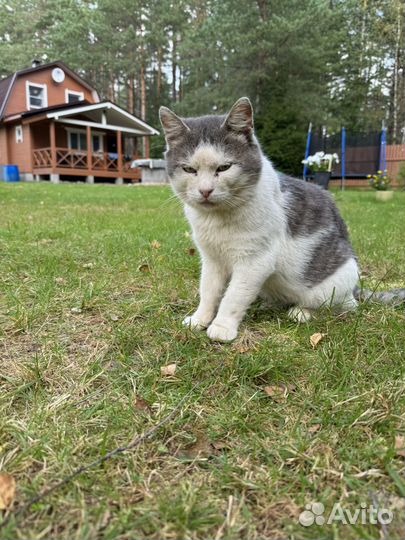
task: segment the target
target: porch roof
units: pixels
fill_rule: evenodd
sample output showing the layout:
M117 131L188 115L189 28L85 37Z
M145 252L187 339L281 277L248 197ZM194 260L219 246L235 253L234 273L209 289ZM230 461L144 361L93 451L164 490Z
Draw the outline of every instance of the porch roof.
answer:
M92 104L86 103L71 104L60 107L54 107L31 112L24 113L21 117L25 121L30 123L47 119L75 126L90 126L99 129L118 131L122 131L131 134L143 136L159 135L159 132L154 128L119 106L109 101Z

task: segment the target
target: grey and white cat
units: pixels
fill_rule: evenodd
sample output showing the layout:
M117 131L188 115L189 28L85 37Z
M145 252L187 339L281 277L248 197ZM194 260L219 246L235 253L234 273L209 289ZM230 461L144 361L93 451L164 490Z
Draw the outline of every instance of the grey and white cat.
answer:
M160 118L165 133L167 146L166 157L168 174L175 192L184 203L186 215L192 227L194 240L201 254L202 266L200 289L200 303L195 313L184 320L184 324L196 329L206 329L211 340L228 341L235 339L239 325L251 303L260 295L272 303L290 306L289 315L299 322L309 321L314 310L326 305L341 310L353 310L357 305L355 294L359 271L356 257L348 237L347 229L330 195L318 187L276 172L271 163L263 154L253 132L253 111L249 98L241 98L234 105L227 116L205 116L197 118L180 118L168 108L160 107Z

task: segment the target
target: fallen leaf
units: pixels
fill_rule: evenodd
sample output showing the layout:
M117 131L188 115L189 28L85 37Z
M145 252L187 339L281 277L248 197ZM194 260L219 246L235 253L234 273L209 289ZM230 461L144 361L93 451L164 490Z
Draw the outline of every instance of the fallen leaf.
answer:
M134 406L137 410L145 412L151 412L151 409L149 405L142 397L136 396L134 398Z
M148 264L144 263L146 264L142 264L138 267L138 271L144 272L145 273L150 272L150 268Z
M314 333L314 334L310 336L310 341L312 348L315 348L318 344L326 335L327 334L321 333Z
M162 246L161 245L157 240L153 240L151 243L151 247L154 249L158 249Z
M279 403L286 401L289 391L288 387L286 385L282 384L280 385L273 385L264 387L264 392L275 401Z
M13 502L15 495L16 483L14 478L10 475L6 473L0 473L0 510L5 510L11 506Z
M206 458L214 454L215 454L215 450L209 441L202 435L198 435L196 442L188 446L180 452L180 457L183 457L191 459L200 458Z
M395 436L395 445L394 445L396 452L396 454L402 457L405 457L405 436L400 435L396 435L398 436Z
M321 427L321 425L319 424L314 424L308 428L308 432L310 433L314 433L318 431Z
M235 349L238 353L243 354L250 352L251 348L248 346L244 345L240 345L236 347L235 348Z
M189 337L185 334L179 332L174 334L173 335L173 339L177 341L178 342L182 343L186 343L189 341Z
M196 252L196 249L194 248L190 248L188 249L188 253L190 256L194 256Z
M219 451L222 450L229 448L229 445L224 441L218 440L212 443L211 443L214 448Z
M173 364L169 364L161 367L161 374L165 376L172 376L175 374L177 366L174 362Z

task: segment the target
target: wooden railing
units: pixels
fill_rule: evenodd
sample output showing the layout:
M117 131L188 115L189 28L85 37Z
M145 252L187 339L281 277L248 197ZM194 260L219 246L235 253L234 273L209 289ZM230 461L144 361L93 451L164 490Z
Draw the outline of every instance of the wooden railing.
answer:
M45 167L43 168L51 167L52 160L51 155L51 148L41 148L43 149L39 149L33 150L33 164L34 168L40 168Z
M87 152L69 149L56 148L56 167L60 168L87 169Z
M92 158L92 168L95 170L101 170L118 171L118 157L115 157L114 154L110 154L105 152L100 152L98 153L93 153Z
M90 166L89 170L97 174L97 171L120 172L131 172L131 160L127 160L121 155L122 163L121 169L119 166L119 157L117 154L105 152L93 152L90 157ZM82 151L65 148L55 148L55 168L82 169L88 169L88 155L87 151ZM52 168L52 148L33 149L33 168ZM134 170L134 177L136 175Z

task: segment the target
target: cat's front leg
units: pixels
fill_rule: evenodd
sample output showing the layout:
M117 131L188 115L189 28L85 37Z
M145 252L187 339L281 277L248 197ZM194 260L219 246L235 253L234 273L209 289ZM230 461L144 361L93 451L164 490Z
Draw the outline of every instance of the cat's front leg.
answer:
M206 329L214 318L223 293L225 289L227 280L227 275L223 267L217 262L210 258L203 256L202 261L202 267L200 283L200 302L196 312L192 315L185 318L183 324L197 330Z
M264 282L273 271L270 264L263 261L257 264L241 265L234 270L229 286L221 302L217 315L207 330L207 334L209 338L215 341L231 341L237 337L239 325L251 303L256 299Z

